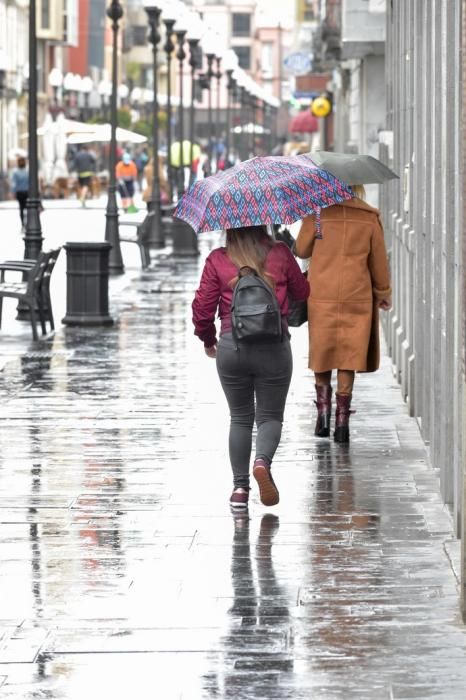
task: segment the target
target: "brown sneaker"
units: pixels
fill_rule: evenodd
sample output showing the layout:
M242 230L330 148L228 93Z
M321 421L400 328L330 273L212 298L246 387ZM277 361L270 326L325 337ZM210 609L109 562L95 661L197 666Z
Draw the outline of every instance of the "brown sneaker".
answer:
M279 500L279 493L271 475L270 469L262 459L258 459L254 462L253 475L257 482L259 487L260 499L263 504L267 506L272 506L278 504Z
M244 509L248 507L249 492L250 491L242 488L237 488L233 490L230 499L230 504L231 508L238 509Z

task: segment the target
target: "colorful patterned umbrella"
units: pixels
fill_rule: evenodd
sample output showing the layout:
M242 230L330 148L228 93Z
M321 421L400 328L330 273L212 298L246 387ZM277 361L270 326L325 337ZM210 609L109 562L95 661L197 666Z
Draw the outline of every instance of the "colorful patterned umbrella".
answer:
M188 223L196 232L209 231L246 226L274 224L290 224L310 214L317 213L323 208L353 197L351 189L325 170L320 168L309 160L295 156L269 156L250 159L227 170L194 183L178 204L174 216Z

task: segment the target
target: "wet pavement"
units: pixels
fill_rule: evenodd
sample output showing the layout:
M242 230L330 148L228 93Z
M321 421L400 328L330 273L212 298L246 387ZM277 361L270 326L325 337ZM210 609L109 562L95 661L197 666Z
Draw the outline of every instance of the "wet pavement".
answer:
M129 286L112 289L112 312L119 321L112 329L65 329L7 362L0 374L1 415L0 435L0 698L46 698L74 700L88 698L186 700L233 698L240 700L339 700L464 699L466 695L466 629L460 622L458 599L459 546L413 419L408 417L387 358L378 374L358 377L350 448L312 437L313 384L306 366L306 328L293 332L295 368L282 442L273 467L282 502L270 510L261 505L254 489L248 516L231 516L228 505L231 483L226 451L228 423L226 405L218 385L214 363L204 356L200 342L191 335L190 303L201 263L161 255L152 271L137 274ZM204 237L203 254L213 240Z

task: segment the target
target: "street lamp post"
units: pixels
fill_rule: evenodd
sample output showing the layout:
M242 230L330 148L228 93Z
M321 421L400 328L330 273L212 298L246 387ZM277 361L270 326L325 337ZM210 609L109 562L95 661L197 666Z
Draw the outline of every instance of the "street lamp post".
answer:
M179 133L180 163L180 174L178 186L178 200L182 194L183 195L185 190L184 183L184 159L183 146L184 134L183 111L183 64L186 54L183 48L187 30L180 28L175 31L175 33L177 38L178 48L176 56L179 62Z
M253 158L255 155L255 133L256 123L255 125L256 117L255 110L256 102L256 98L254 92L254 88L251 86L249 93L249 103L251 111L251 126L249 138L249 149Z
M230 167L230 163L234 163L231 156L231 142L235 140L231 138L232 125L232 104L234 101L236 93L236 81L233 76L234 70L227 70L227 105L226 128L226 152L225 157L226 167Z
M175 48L172 38L173 30L176 19L169 17L164 17L163 20L166 30L166 39L163 47L166 54L167 70L167 76L166 80L167 84L166 125L167 151L167 175L169 190L169 200L171 205L173 198L173 171L171 161L172 127L171 100L171 66L172 54Z
M272 138L270 118L271 107L268 101L264 101L264 125L267 130L266 139L266 146L269 153L271 153L272 147Z
M263 91L261 91L261 97L259 101L262 114L261 120L262 124L262 141L261 139L262 146L262 150L267 154L267 141L266 108L265 95Z
M109 274L120 274L124 272L124 267L121 252L119 234L119 219L116 195L116 176L117 144L116 138L117 120L118 61L117 55L119 22L123 15L123 8L119 0L112 0L111 4L106 13L112 23L113 40L112 67L111 119L111 133L109 163L109 177L108 196L106 212L106 221L105 240L111 244L109 260Z
M216 67L215 76L217 82L217 86L216 97L217 95L216 114L215 139L216 147L215 161L216 163L216 171L218 171L218 166L220 155L220 142L221 138L220 125L220 89L222 73L220 68L221 66L222 56L218 53L215 58L216 63Z
M208 173L211 174L212 164L212 87L211 82L214 75L213 66L213 62L215 57L214 53L209 51L206 55L207 63L206 82L207 80L208 90Z
M159 24L161 9L149 0L145 2L145 8L148 18L150 30L149 35L149 41L152 45L153 63L152 61L153 77L153 132L152 136L153 146L152 171L152 187L151 198L148 204L149 213L148 217L150 228L149 243L151 247L158 248L163 248L165 244L164 234L162 226L161 203L159 168L159 137L158 112L159 108L158 101L158 72L157 59L158 45L161 39L159 31Z
M43 241L40 218L40 206L38 172L37 114L37 48L36 25L36 0L30 0L29 7L29 73L28 96L29 103L28 110L28 128L29 192L26 205L27 213L27 218L24 239L25 246L24 259L37 259L42 247Z
M225 72L227 80L227 99L226 122L225 167L229 167L230 161L231 127L231 115L232 103L235 94L236 80L233 75L238 65L238 59L236 53L230 49L225 53L224 64Z
M193 165L195 130L195 110L194 105L196 89L196 78L195 74L196 70L199 66L199 46L200 38L195 36L188 37L188 42L190 50L189 64L191 67L191 91L190 114L189 124L190 152L190 185L195 180L195 174L192 165Z
M247 130L248 118L247 106L248 102L248 95L246 87L244 85L240 85L240 111L241 119L242 123L241 128L242 129L241 134L246 134L246 138L241 140L244 147L246 154L247 159L250 157L249 150L248 134Z

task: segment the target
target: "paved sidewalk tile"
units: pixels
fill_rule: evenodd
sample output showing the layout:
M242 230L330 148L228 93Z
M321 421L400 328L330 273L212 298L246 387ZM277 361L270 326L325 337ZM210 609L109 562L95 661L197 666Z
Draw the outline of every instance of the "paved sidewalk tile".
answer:
M164 259L111 298L119 319L114 329L63 329L44 343L40 353L25 352L0 371L0 699L128 699L194 700L230 698L237 700L391 700L426 699L463 700L466 696L466 630L459 618L457 569L459 552L448 510L441 502L436 475L431 470L414 420L408 417L386 357L380 373L357 377L351 445L347 448L313 438L313 381L306 367L306 328L292 332L295 368L281 445L273 469L282 498L278 507L263 508L254 489L248 514L231 515L228 505L231 483L227 454L228 414L214 366L191 331L190 303L199 275L199 261ZM203 254L213 241L205 236Z

